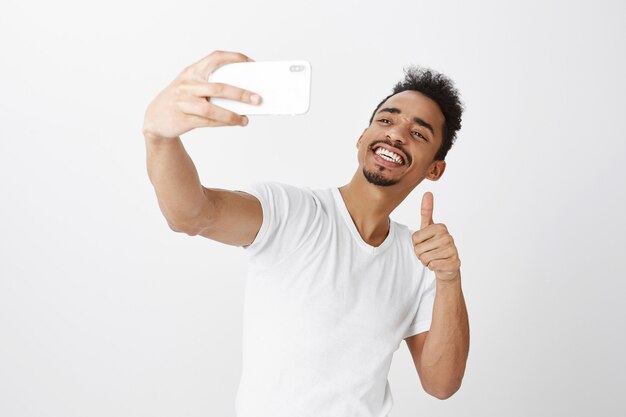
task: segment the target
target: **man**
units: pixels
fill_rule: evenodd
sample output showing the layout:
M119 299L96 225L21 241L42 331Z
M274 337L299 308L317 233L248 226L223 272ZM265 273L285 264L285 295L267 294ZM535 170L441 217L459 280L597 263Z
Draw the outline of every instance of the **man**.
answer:
M241 53L216 51L186 69L150 103L145 115L144 126L148 172L164 215L173 231L202 236L230 245L242 246L251 257L244 304L243 369L236 402L238 417L386 416L394 403L387 378L392 356L405 339L424 390L439 399L447 399L459 389L463 377L469 349L469 325L461 286L460 261L454 242L445 225L433 223L433 194L424 193L421 209L421 228L414 232L387 217L424 178L435 181L442 177L446 164L444 159L460 127L462 107L452 83L441 74L413 69L376 108L368 126L357 141L359 167L350 182L342 187L314 190L273 182L260 182L238 191L204 187L178 136L196 127L246 125L247 118L211 104L210 97L224 97L258 105L261 98L237 87L207 82L208 74L228 62L252 61Z

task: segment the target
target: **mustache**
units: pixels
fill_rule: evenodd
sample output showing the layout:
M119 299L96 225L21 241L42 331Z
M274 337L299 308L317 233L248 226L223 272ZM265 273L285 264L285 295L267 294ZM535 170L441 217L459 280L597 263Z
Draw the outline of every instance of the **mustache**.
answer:
M387 144L387 145L398 149L402 151L405 156L407 160L408 161L405 161L407 165L411 163L412 159L410 155L401 145L397 144L393 144L391 141L387 140L377 140L373 142L368 146L369 151L370 150L374 150L372 149L377 145L382 143Z

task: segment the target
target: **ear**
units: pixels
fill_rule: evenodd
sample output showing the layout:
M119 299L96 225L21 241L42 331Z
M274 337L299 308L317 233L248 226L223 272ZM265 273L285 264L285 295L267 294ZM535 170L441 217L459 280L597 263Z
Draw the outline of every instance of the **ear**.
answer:
M446 166L446 162L442 160L435 160L431 165L427 174L426 178L430 179L432 181L437 181L443 174L445 170Z
M363 136L367 130L367 128L365 128L361 134L358 140L357 139L356 147L358 148L361 142L361 140Z

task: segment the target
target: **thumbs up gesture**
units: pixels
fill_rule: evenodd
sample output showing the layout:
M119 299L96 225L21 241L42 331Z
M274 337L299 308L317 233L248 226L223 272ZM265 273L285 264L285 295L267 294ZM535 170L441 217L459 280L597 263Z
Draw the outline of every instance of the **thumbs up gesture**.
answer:
M433 194L427 191L423 196L421 208L421 223L420 230L413 233L412 237L416 256L424 265L434 272L437 279L444 281L451 281L460 276L460 261L457 250L452 237L448 232L447 227L443 224L435 224L432 217L433 211Z

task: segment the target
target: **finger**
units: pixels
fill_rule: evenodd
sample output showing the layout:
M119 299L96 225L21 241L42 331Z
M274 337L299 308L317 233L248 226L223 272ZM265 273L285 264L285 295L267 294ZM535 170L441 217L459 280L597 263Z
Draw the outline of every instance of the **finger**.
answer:
M229 51L214 51L193 65L199 74L201 75L203 79L208 79L208 76L219 67L228 63L239 62L248 62L252 61L251 59L242 53Z
M191 82L187 83L181 84L180 89L197 97L217 97L230 99L252 104L259 104L261 101L261 97L255 93L238 87L223 83L197 82Z
M445 224L439 223L429 225L422 229L415 231L412 235L412 240L414 245L417 245L430 239L437 238L437 239L442 238L449 239L450 243L454 243L453 239L448 230Z
M460 268L461 264L460 259L454 257L441 260L432 260L427 264L427 268L432 271L436 271L439 273L443 273L450 276L458 275Z
M432 261L439 260L445 260L451 258L453 258L456 252L453 248L447 247L449 248L441 248L416 255L421 262L426 266Z
M188 114L184 114L185 118L191 123L192 128L205 127L213 127L230 126L228 124L216 121L199 116Z
M428 240L442 233L441 232L440 228L436 227L425 227L425 228L415 231L412 235L413 244L416 245Z
M414 245L414 250L418 255L422 253L438 249L439 248L444 248L452 245L451 239L445 237L435 238L429 239L422 242Z
M205 100L199 100L197 101L184 101L179 103L178 105L181 111L185 114L198 116L218 122L224 123L226 125L247 125L247 117L243 116L215 105Z
M432 217L434 201L433 200L433 194L430 192L426 192L423 196L421 207L421 225L420 229L422 229L429 225L433 224L433 221Z
M413 233L412 238L414 246L415 245L417 245L430 239L436 236L436 232L437 231L432 228L424 228L426 229L421 229Z

